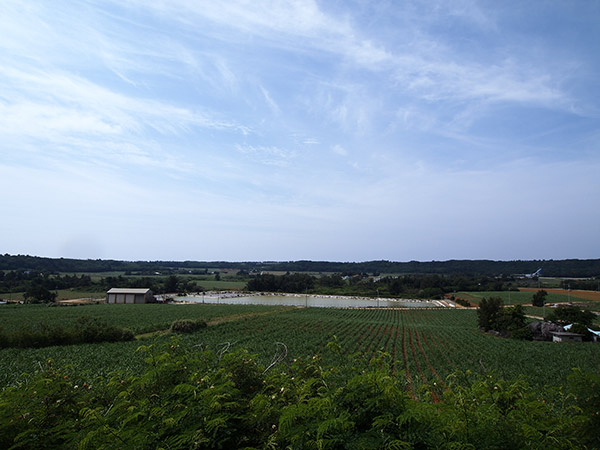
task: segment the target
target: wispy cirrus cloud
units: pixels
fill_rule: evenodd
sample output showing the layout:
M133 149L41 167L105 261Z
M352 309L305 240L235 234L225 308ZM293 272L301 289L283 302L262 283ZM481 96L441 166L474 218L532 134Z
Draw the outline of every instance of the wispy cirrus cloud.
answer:
M182 0L153 6L161 13L183 20L190 15L224 27L238 30L242 35L247 34L258 36L276 45L292 49L298 46L297 36L305 38L301 46L335 54L359 66L378 71L389 71L391 80L397 82L400 89L404 88L429 101L460 98L467 99L485 99L492 101L534 102L548 104L563 100L566 95L557 83L562 80L543 69L548 64L538 65L543 59L527 64L521 60L502 56L485 65L472 61L466 55L457 53L458 49L449 42L441 41L426 28L419 28L417 20L413 26L408 26L408 20L402 23L403 27L395 37L399 44L392 50L386 48L376 35L371 37L348 19L325 12L318 2L311 0L301 0L290 2L267 1L258 3L242 0L229 2L225 5L219 4L199 4ZM494 21L471 1L455 5L422 6L411 14L416 15L437 10L439 15L461 17L475 23L482 29L491 27ZM572 70L565 67L564 74ZM288 41L285 36L295 37Z
M541 207L526 216L532 230L542 223L543 208L579 195L576 205L588 203L599 187L591 169L598 168L598 84L594 78L600 61L592 47L598 36L593 6L556 4L515 6L474 0L390 2L299 0L258 0L145 2L141 0L56 2L6 0L0 3L0 172L14 174L3 179L6 190L19 191L20 201L9 204L14 216L23 203L44 211L61 210L61 198L80 187L75 200L97 199L99 224L116 215L111 206L123 193L144 211L144 219L128 216L133 230L149 224L145 242L162 242L164 213L181 216L175 235L198 237L197 250L218 241L246 249L245 243L275 235L279 242L260 241L274 251L292 252L295 242L303 242L309 251L323 251L323 241L312 245L317 230L333 247L343 248L366 230L375 238L348 251L388 258L409 249L415 257L425 235L430 258L439 258L435 248L475 236L473 247L486 245L483 228L504 236L500 218L512 216L523 192L545 192L535 203ZM72 221L86 227L95 208L88 208ZM476 225L465 225L460 219L474 210L480 215ZM556 225L549 234L568 236ZM578 226L589 242L593 234ZM127 236L120 235L120 244L129 245ZM269 257L268 251L246 257ZM38 191L53 201L40 201ZM212 254L222 258L215 243ZM456 229L439 224L457 223ZM520 236L517 224L510 231Z
M27 72L8 68L0 68L2 93L0 97L0 115L5 118L0 123L0 132L6 144L23 146L27 140L33 140L28 151L45 154L44 158L60 159L60 154L72 152L77 159L91 158L117 165L150 167L178 172L190 170L190 164L181 152L190 145L186 142L189 135L197 133L201 130L212 130L244 136L250 132L249 128L228 120L218 119L208 113L174 105L150 98L141 98L117 92L86 79L68 73L31 70ZM183 140L184 148L166 157L164 140L169 136ZM47 148L49 144L59 146L50 152Z
M161 133L176 133L180 130L195 126L222 130L226 129L235 130L240 128L237 124L224 120L217 119L206 113L176 106L153 99L146 99L120 93L81 77L68 73L31 70L27 72L8 68L0 68L0 73L4 78L2 83L6 92L2 97L6 108L20 108L21 98L25 97L36 100L41 106L45 104L60 105L63 113L69 108L75 114L83 110L98 117L104 123L113 125L113 129L136 131L149 127ZM47 110L46 116L50 117L51 111ZM16 90L11 94L11 88Z
M236 144L235 148L238 152L251 158L263 164L268 165L284 167L289 165L291 159L293 159L296 155L294 151L289 150L275 146L250 145L246 144Z

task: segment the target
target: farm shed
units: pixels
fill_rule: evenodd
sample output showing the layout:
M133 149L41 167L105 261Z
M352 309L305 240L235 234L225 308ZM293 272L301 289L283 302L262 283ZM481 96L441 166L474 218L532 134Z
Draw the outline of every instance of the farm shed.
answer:
M112 304L134 304L153 303L155 300L151 290L148 288L111 288L107 293L107 303Z
M582 342L583 335L577 333L565 332L552 332L552 341L555 342Z

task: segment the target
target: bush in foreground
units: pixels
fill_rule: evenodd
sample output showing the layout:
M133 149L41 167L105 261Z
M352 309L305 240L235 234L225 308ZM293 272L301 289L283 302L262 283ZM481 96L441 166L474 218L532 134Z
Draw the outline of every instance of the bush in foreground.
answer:
M571 380L571 393L555 391L542 396L522 380L505 380L496 376L459 372L448 378L445 391L437 403L432 400L417 401L406 395L403 373L393 373L388 355L380 353L366 364L339 354L339 364L329 367L317 356L266 369L245 349L227 353L184 348L175 340L162 347L139 347L147 356L148 369L140 375L133 376L118 372L108 379L83 380L68 368L55 368L50 364L28 383L0 391L0 448L19 448L187 449L191 448L214 449L392 449L396 448L443 449L471 448L484 449L542 449L595 448L600 442L597 412L600 374L575 371Z

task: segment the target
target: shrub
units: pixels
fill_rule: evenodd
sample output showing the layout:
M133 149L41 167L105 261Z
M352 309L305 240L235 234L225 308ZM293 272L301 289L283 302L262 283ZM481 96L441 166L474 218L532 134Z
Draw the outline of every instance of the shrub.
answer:
M456 303L466 307L471 307L471 302L467 300L460 298L455 298L454 297L450 299L452 300Z
M495 297L488 298L490 299L484 298L480 301L477 311L478 321L478 326L485 331L489 331L491 329L496 329L496 325L501 313L503 306L503 302L501 298Z
M531 329L527 327L523 327L512 331L511 338L523 340L533 340L533 333Z
M77 341L86 343L105 342L112 342L133 340L134 336L132 331L107 324L106 322L97 318L81 317L76 321L75 333L78 337Z
M547 291L543 290L539 290L533 295L532 300L532 304L533 306L542 307L544 306L546 295L547 297Z
M171 326L171 331L179 333L192 333L197 331L207 326L206 321L200 320L182 319L184 320L178 320L173 322Z

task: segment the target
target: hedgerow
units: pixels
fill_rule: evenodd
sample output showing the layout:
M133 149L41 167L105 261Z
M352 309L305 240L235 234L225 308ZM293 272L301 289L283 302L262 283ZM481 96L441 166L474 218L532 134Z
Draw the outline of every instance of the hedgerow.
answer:
M552 449L597 447L600 442L596 416L600 386L600 374L593 372L574 371L569 391L553 390L553 402L547 402L549 393L543 398L522 379L508 381L496 375L458 372L447 378L444 394L434 403L430 387L425 386L423 400L417 401L407 396L402 373L393 373L389 355L380 352L366 362L364 358L343 356L338 345L329 345L327 350L336 354L339 364L327 365L319 355L287 361L266 367L252 354L243 349L232 351L201 350L175 339L164 345L139 347L138 351L146 356L147 369L139 375L127 375L117 370L110 377L83 380L68 367L56 367L48 361L40 373L26 383L0 391L0 448L156 449L239 449L388 449L403 448Z
M135 339L131 330L114 326L98 318L84 317L79 318L71 325L64 327L58 324L50 324L40 323L35 326L25 328L7 333L0 330L0 348L16 347L23 348L36 348L60 345L67 345L87 343L127 341Z

